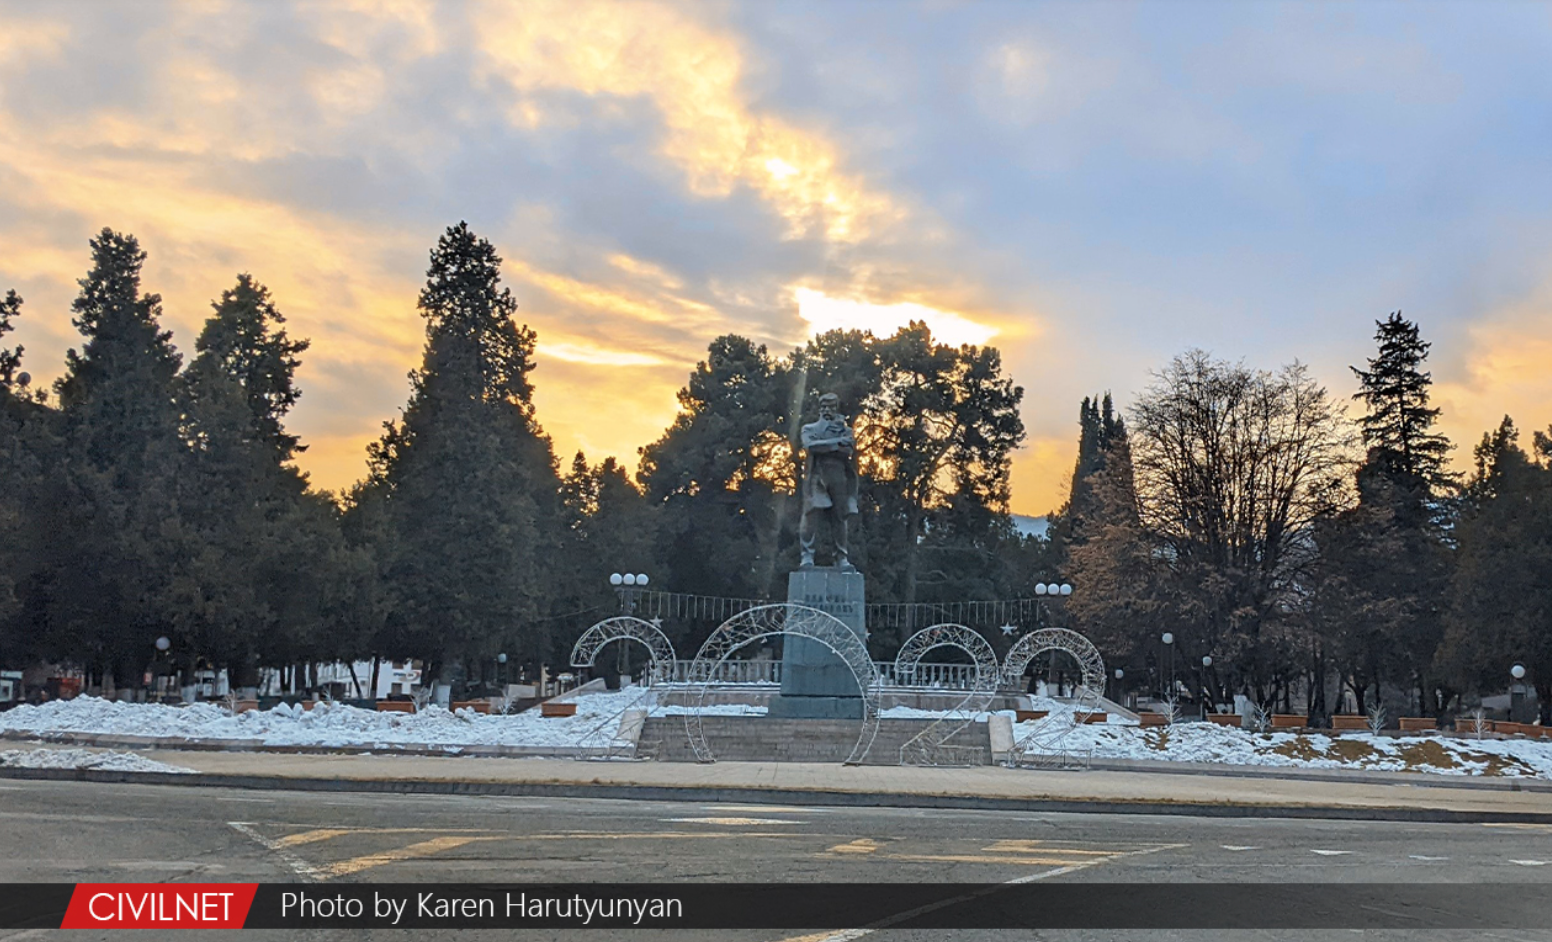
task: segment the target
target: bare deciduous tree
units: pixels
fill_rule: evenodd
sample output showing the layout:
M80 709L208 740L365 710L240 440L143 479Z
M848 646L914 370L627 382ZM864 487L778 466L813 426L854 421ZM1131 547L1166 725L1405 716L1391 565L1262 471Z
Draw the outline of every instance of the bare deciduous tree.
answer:
M1339 407L1299 363L1272 372L1257 371L1192 349L1170 361L1129 412L1134 523L1100 521L1083 550L1074 552L1074 582L1083 579L1091 602L1135 612L1152 611L1158 621L1132 627L1139 636L1174 631L1179 655L1210 654L1225 680L1265 703L1284 688L1306 642L1294 617L1301 593L1301 577L1314 557L1313 523L1351 500L1352 436ZM1128 574L1128 585L1094 586L1092 578ZM1139 539L1146 545L1146 574L1138 572ZM1105 612L1086 612L1103 620Z

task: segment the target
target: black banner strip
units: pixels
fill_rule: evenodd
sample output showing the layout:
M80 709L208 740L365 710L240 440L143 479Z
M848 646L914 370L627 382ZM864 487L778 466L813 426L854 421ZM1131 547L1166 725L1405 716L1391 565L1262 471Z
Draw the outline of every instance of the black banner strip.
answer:
M881 926L905 929L1530 929L1543 927L1552 908L1552 883L1323 883L1255 884L1251 883L807 884L696 884L595 884L469 885L447 884L266 884L259 887L244 928L269 929L697 929L836 930ZM0 884L0 930L59 927L75 885L71 884Z

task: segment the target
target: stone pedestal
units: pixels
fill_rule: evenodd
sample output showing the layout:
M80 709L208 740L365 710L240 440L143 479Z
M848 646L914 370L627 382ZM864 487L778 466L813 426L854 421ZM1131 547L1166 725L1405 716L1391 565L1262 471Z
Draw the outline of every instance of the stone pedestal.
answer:
M861 692L851 669L825 646L809 639L789 636L783 642L781 694L770 701L769 716L785 718L862 718ZM850 628L865 645L866 641L864 576L856 570L831 567L813 567L794 571L789 576L788 602L807 606L827 612Z

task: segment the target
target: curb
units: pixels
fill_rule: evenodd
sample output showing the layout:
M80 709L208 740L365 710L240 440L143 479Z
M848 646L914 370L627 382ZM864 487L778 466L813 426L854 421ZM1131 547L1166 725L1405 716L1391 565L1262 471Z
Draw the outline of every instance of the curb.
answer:
M1178 762L1151 760L1091 760L1086 767L1095 771L1128 772L1309 781L1337 783L1520 792L1552 792L1552 781L1543 779L1471 776L1409 771L1357 770Z
M313 755L405 755L410 756L492 758L602 759L629 757L634 751L635 741L611 746L531 746L410 744L268 745L259 740L185 738L42 731L0 730L0 741L34 742L104 748ZM1178 762L1151 760L1100 759L1088 761L1087 769L1103 771L1267 779L1515 792L1552 792L1552 780L1507 777L1459 776L1427 772L1332 769Z
M196 773L131 772L107 770L0 768L0 778L35 780L307 792L579 798L710 803L718 802L846 807L886 807L1042 813L1160 815L1227 818L1276 818L1441 823L1552 824L1552 812L1478 811L1427 808L1334 806L1137 800L1133 801L1001 797L729 786L676 786L596 783L527 783L487 781L290 778L273 776Z
M0 732L0 741L33 742L103 748L146 749L263 754L336 755L397 755L447 757L561 758L614 758L622 752L623 746L554 746L444 745L425 743L399 743L320 745L269 745L260 740L164 737L121 734L101 734L48 731L40 732L7 730Z

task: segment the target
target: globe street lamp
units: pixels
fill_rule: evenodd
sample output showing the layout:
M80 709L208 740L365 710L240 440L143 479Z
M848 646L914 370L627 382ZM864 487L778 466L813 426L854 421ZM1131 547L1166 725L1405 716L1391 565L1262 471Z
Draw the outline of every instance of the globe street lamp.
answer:
M169 638L165 636L160 636L154 640L154 647L157 653L153 657L152 666L153 670L148 671L148 676L154 675L159 677L164 667L159 662L161 657L165 655L170 649L171 643ZM149 700L150 695L148 691L147 696Z
M1526 691L1523 682L1527 672L1523 664L1515 663L1510 670L1511 677L1514 682L1510 689L1510 721L1518 721L1525 713L1524 704L1526 697Z
M1173 648L1174 638L1173 633L1166 632L1161 635L1161 640L1167 651L1169 686L1165 700L1173 700L1175 693L1175 684Z
M1211 655L1204 655L1201 660L1203 671L1203 679L1202 689L1203 695L1202 712L1204 719L1209 710L1209 700L1213 702L1213 709L1216 709L1216 692L1208 687L1207 675L1213 663Z
M612 573L608 580L614 588L619 598L621 615L631 615L636 609L640 594L650 582L648 574L643 573ZM625 668L625 645L616 645L616 670L623 675Z

